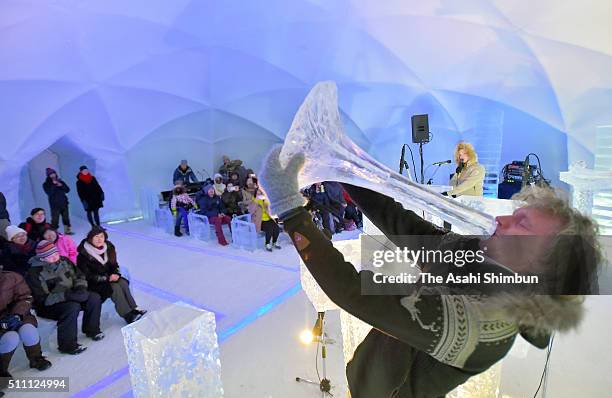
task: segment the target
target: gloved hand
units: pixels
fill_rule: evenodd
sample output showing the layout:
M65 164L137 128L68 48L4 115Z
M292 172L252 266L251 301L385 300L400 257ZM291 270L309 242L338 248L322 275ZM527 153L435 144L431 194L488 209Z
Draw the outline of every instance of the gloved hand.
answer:
M284 169L281 165L279 159L282 146L278 145L270 151L263 163L263 168L260 173L259 178L259 182L267 194L270 201L270 206L273 213L280 215L295 208L305 205L305 199L300 193L298 183L298 174L304 164L305 160L303 154L296 155L290 160Z
M65 292L65 297L67 301L72 301L81 303L87 301L89 297L89 294L87 290L81 289L77 289L79 290L70 290Z
M19 316L20 315L13 314L9 314L0 319L0 329L6 331L16 331L24 324Z

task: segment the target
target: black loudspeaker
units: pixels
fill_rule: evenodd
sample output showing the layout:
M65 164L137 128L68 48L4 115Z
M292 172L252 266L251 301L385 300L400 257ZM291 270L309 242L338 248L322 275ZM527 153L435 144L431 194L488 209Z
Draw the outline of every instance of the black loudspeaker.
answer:
M429 128L428 117L427 113L422 115L414 115L411 117L412 127L412 143L425 143L429 142L429 135L430 137Z

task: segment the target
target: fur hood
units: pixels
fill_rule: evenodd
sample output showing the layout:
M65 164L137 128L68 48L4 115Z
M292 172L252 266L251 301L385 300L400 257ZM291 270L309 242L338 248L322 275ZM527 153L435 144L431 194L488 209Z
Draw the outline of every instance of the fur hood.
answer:
M577 328L584 317L584 296L566 296L534 295L526 296L510 294L504 294L481 301L481 309L486 312L493 311L505 319L513 321L519 326L521 336L531 343L539 348L544 348L548 343L550 336L553 332L566 332Z

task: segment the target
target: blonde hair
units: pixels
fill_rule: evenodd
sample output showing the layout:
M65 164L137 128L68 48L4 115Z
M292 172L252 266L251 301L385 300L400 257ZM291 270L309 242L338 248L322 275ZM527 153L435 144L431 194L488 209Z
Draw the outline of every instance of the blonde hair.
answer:
M527 186L511 197L512 199L524 202L526 207L533 207L544 211L561 220L564 226L554 240L553 245L545 261L546 268L552 272L553 291L563 300L573 295L594 294L598 293L597 280L598 269L604 258L598 239L599 227L595 221L569 205L568 201L559 196L559 192L549 187L535 186Z
M459 158L459 151L464 150L467 155L468 155L469 159L467 163L470 164L477 163L478 157L473 145L464 141L460 141L456 146L454 152L454 156L455 162L458 166L461 162Z

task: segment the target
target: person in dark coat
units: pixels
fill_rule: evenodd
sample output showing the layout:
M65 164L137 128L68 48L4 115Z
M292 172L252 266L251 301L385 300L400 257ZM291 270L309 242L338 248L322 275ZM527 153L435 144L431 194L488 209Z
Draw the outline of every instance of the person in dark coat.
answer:
M6 238L5 230L8 225L10 225L10 218L9 213L7 210L7 204L6 199L3 193L1 191L0 194L0 237Z
M242 213L239 203L243 200L240 188L239 186L229 182L226 187L226 189L221 196L227 215L231 217L241 215Z
M51 364L43 355L41 347L36 317L31 312L32 295L28 286L22 276L12 272L0 271L0 379L0 390L9 378L13 378L9 371L9 367L12 357L20 342L22 343L31 368L43 371L49 368Z
M357 271L315 226L303 206L303 199L299 194L298 175L305 161L301 154L290 160L284 169L280 164L280 148L270 152L259 177L270 198L273 210L278 213L302 260L321 288L334 304L374 327L356 350L346 369L351 398L440 398L473 376L481 373L506 356L519 332L529 342L540 349L547 346L554 331L567 331L578 326L585 312L582 294L592 294L596 286L597 272L601 257L597 245L596 223L550 193L535 192L521 197L528 204L510 216L497 217L496 233L487 240L454 234L423 219L391 198L364 188L343 184L349 195L367 217L399 248L421 250L420 246L405 246L407 237L425 235L459 248L481 248L483 243L490 249L477 269L507 276L526 270L555 282L555 293L537 294L494 293L499 285L488 287L490 294L452 294L442 288L424 286L422 282L409 286L410 294L365 294L362 289L364 282L373 282L376 274L370 270ZM499 240L501 236L513 237L518 234L526 236L524 243L541 242L542 246L532 246L532 251L504 253L505 245ZM451 264L445 268L447 276L455 272L467 276L472 264L462 268ZM566 228L570 231L578 225L581 233L568 240L563 239ZM570 271L558 276L560 270ZM504 256L488 257L498 253Z
M90 172L87 167L83 165L77 175L77 181L76 186L78 195L82 203L87 215L87 218L91 226L100 225L99 209L103 207L103 203L105 196L104 192L95 177Z
M77 266L84 274L88 283L89 290L96 292L100 295L102 302L109 298L114 302L117 313L124 318L128 324L140 319L147 311L139 309L129 289L129 281L121 275L115 247L108 239L107 231L95 225L78 247Z
M176 184L177 181L182 181L184 186L190 183L190 181L199 182L195 174L191 168L188 164L187 160L181 160L180 164L175 170L173 174L173 179L172 184Z
M64 181L60 179L56 171L51 168L47 168L46 171L47 178L43 184L43 188L48 197L51 213L51 225L56 231L59 227L59 219L61 214L63 226L64 224L64 233L67 235L72 235L69 213L69 203L67 195L70 191L70 189Z
M95 341L103 340L104 336L100 329L101 301L100 295L96 292L88 291L87 281L84 274L67 258L60 256L57 249L53 243L44 240L38 243L35 256L30 260L31 266L27 273L26 280L32 291L34 299L34 307L38 316L50 319L57 320L57 330L58 348L60 352L75 355L85 351L86 347L78 343L77 338L79 312L83 311L82 332L88 337Z
M332 209L330 199L325 189L325 186L321 183L315 183L309 188L305 192L309 200L307 207L309 210L317 213L321 220L321 224L328 235L331 236L335 231L332 213Z
M23 276L26 274L30 266L29 262L32 257L35 256L36 242L29 238L25 230L15 226L10 226L6 228L6 230L9 240L1 242L0 247L2 262L5 271L9 271L17 273Z
M51 224L46 221L46 217L45 210L41 208L33 208L30 213L30 217L27 218L25 222L19 224L19 227L23 229L27 232L29 238L37 242L43 239L44 232L48 229L52 228Z
M198 213L208 217L210 224L214 225L217 238L220 245L225 246L229 245L223 233L222 226L224 224L229 225L231 230L231 218L225 213L227 212L221 198L215 194L215 189L213 185L208 185L196 195L196 202L199 209Z

